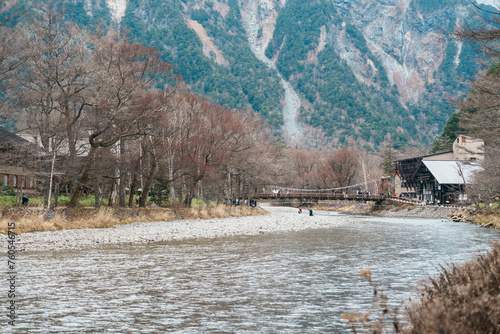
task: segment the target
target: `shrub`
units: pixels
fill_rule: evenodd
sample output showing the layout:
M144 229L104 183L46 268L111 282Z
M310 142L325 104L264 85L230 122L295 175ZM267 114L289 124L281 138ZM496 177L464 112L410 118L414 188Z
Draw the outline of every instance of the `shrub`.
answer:
M16 201L16 196L8 195L1 195L0 198L0 207L10 207L15 205Z
M493 243L490 251L460 266L454 265L447 268L442 268L439 277L429 279L422 284L417 291L421 297L406 308L406 315L411 327L405 332L414 334L421 333L500 333L500 242Z
M403 313L405 321L401 322L397 319L401 316L399 307L391 308L388 302L389 298L385 292L379 292L371 278L371 271L367 269L361 271L360 275L368 281L374 290L375 303L371 309L364 313L345 313L341 316L348 324L354 333L386 333L425 334L436 333L463 334L500 333L500 241L493 244L490 251L471 260L459 266L453 265L446 268L442 266L439 276L425 280L417 286L415 299L408 304Z
M205 202L203 200L199 199L193 199L191 203L191 207L201 207L205 205Z

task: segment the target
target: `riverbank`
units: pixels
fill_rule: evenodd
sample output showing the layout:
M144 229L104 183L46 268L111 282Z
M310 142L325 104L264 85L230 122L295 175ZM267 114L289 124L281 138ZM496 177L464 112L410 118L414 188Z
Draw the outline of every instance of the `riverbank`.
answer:
M17 251L41 251L71 249L79 249L89 247L99 247L109 244L141 243L154 242L164 242L200 238L212 238L239 235L255 235L269 233L284 232L318 228L328 228L348 223L352 218L344 216L322 215L310 216L304 212L300 216L295 208L263 206L260 210L268 211L267 215L239 217L204 219L189 219L136 223L119 225L109 228L75 229L52 231L24 233L17 236L16 241ZM7 238L2 238L0 249L7 249Z
M399 203L380 205L377 206L374 202L355 202L340 201L327 205L316 205L313 209L320 210L336 211L345 214L352 214L385 217L416 218L443 219L450 220L456 222L466 222L478 224L485 227L491 227L500 228L500 209L497 207L478 210L467 208L462 208L439 206L420 206L411 204Z
M70 229L99 228L107 228L122 224L158 221L164 221L184 219L204 219L249 216L253 216L267 214L267 212L258 208L251 208L247 206L228 206L222 205L214 206L201 205L188 208L180 206L168 208L153 207L141 208L117 208L103 207L99 208L89 207L83 207L71 208L59 207L48 212L41 207L19 208L4 208L0 213L0 234L6 234L9 222L16 222L16 233L21 233L51 231Z
M318 210L322 210L337 211L344 214L351 214L390 217L413 218L446 219L449 219L452 213L457 210L456 208L437 206L420 206L409 204L399 203L394 205L390 204L382 205L376 205L375 202L363 202L341 201L337 201L336 203L317 205L314 208Z

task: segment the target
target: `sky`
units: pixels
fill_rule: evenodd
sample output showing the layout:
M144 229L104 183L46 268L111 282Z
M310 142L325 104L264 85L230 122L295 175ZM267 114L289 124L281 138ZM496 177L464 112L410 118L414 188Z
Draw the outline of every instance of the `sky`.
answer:
M493 6L497 8L500 8L500 0L475 0L478 2L476 3L484 4L488 4Z

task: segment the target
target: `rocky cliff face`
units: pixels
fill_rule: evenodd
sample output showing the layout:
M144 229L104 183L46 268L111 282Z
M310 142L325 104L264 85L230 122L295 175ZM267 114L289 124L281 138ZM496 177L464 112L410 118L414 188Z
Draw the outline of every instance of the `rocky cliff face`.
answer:
M396 85L404 102L417 102L425 90L425 83L435 83L434 75L445 55L445 48L447 44L447 37L444 32L449 31L449 23L453 18L463 16L466 12L465 7L456 7L451 10L442 10L425 16L410 9L410 0L335 0L334 4L341 16L342 20L339 25L333 24L323 29L329 33L319 44L319 52L326 42L334 44L341 57L345 59L359 80L369 85L374 85L371 73L375 69L372 62L365 59L351 42L346 38L345 27L346 23L352 23L362 32L372 53L381 60L388 73L390 82ZM272 37L277 16L282 8L286 5L286 1L268 0L239 0L240 7L246 24L249 40L254 42L259 49L265 49ZM261 35L257 39L257 34L260 29Z
M158 47L167 60L175 65L197 93L211 96L215 101L230 107L251 107L270 120L274 127L280 127L287 140L307 142L311 134L334 145L351 138L375 147L383 141L388 133L402 141L415 140L429 143L452 113L452 107L446 105L444 95L458 90L452 81L464 60L462 44L450 40L446 33L468 15L467 0L438 0L421 12L423 0L302 0L133 0L106 0L114 21L131 30L131 36L144 43ZM449 72L445 78L441 73L445 67ZM451 6L449 1L460 4ZM85 0L90 7L91 1Z
M350 68L359 83L379 89L383 94L383 85L380 79L386 77L390 85L397 88L399 102L408 111L407 115L391 115L405 118L397 128L397 132L406 133L407 127L413 121L418 132L427 138L433 137L439 130L442 122L448 117L452 107L442 108L443 100L443 86L450 84L440 81L440 67L446 57L452 56L454 69L460 68L462 43L450 40L450 30L470 13L466 2L455 6L444 6L422 13L417 0L343 0L323 1L317 0L309 3L328 3L333 5L328 23L322 26L314 49L308 51L306 60L301 61L302 65L318 64L318 54L330 44ZM250 43L254 46L252 50L259 52L266 49L272 40L277 21L288 6L293 6L293 0L286 1L266 0L238 0ZM321 113L318 103L322 103L321 99L306 98L301 92L302 104L310 114ZM300 79L302 75L299 68L290 76L292 87L301 86ZM453 55L447 54L447 47L449 43L457 44ZM283 55L282 51L274 52L273 62ZM441 99L437 104L429 107L429 99ZM409 105L423 105L410 112ZM338 107L330 102L324 104L333 108ZM317 84L317 98L322 84ZM359 128L352 127L355 133L359 133ZM356 29L361 33L362 37L356 35ZM295 38L285 33L285 38ZM336 136L343 131L335 130ZM428 88L435 84L434 91ZM287 43L281 42L280 49ZM434 115L432 109L439 109ZM321 117L330 119L333 115ZM355 101L360 99L354 95ZM304 23L299 20L296 24ZM274 38L281 37L274 34Z
M360 0L362 1L351 1L352 5L350 11L346 12L362 31L371 49L382 61L388 72L391 83L396 84L405 103L411 100L418 101L425 89L425 83L434 83L434 74L444 58L447 39L443 32L448 30L450 20L462 12L463 8L459 7L453 10L443 10L424 16L419 12L415 12L409 9L410 0L389 0L377 2ZM342 8L345 12L345 2L341 2Z

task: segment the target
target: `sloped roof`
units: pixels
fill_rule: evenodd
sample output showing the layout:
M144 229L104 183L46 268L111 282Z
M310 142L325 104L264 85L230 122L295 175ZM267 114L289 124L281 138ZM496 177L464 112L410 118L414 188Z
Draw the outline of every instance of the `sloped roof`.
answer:
M0 128L0 142L1 144L8 143L27 143L24 139L19 136L8 131L5 128L1 127Z
M427 168L430 172L440 184L464 184L464 179L466 183L471 183L473 180L473 175L477 172L483 170L480 164L476 162L450 161L440 161L424 160L423 163Z

